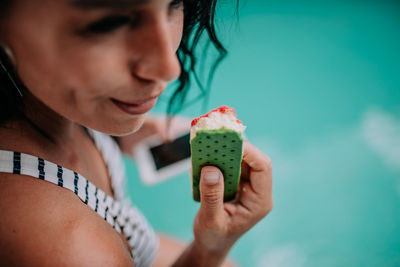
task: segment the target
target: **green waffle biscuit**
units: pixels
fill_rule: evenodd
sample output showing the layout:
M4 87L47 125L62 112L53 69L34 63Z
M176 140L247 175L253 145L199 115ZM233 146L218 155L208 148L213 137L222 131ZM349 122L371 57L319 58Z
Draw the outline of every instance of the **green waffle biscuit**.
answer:
M200 201L200 195L199 186L201 171L202 167L210 165L218 167L221 170L224 177L224 201L229 201L235 198L236 193L240 180L241 164L243 153L243 140L241 134L235 131L223 128L216 130L199 130L191 142L192 177L192 181L193 197L195 201Z

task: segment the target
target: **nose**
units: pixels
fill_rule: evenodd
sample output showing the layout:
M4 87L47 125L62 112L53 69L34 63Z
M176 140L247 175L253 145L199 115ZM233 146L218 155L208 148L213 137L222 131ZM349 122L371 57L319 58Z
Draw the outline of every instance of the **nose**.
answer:
M180 63L176 54L176 51L180 42L182 33L180 26L175 23L168 21L168 18L164 18L160 16L154 18L148 23L147 27L143 27L143 31L141 31L141 36L135 39L139 43L140 50L136 50L136 59L133 63L133 73L142 80L168 82L176 79L180 75L181 69ZM134 46L139 44L137 43Z

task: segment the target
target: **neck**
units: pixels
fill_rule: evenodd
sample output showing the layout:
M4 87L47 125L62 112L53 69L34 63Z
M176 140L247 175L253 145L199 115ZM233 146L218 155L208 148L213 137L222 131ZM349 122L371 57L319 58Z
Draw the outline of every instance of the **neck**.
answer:
M63 146L71 142L74 138L76 132L77 124L61 116L52 110L44 104L38 99L28 92L24 93L24 100L26 108L25 117L26 121L32 129L42 136L48 141L54 145L59 146Z

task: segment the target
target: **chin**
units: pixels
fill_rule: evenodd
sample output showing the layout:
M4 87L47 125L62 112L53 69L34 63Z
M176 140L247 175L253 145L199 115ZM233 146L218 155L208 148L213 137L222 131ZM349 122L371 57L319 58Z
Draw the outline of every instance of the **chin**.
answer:
M89 128L91 128L97 131L113 136L124 136L132 134L139 130L143 124L145 119L145 116L141 116L134 119L128 121L122 122L116 122L116 121L109 123L111 122L104 123L99 127L95 127L93 128L89 126Z

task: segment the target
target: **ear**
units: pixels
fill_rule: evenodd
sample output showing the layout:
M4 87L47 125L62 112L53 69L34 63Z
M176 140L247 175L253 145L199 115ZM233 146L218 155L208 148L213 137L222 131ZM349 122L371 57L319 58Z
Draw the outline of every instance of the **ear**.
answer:
M14 55L11 50L6 46L5 46L0 43L0 71L5 73L6 75L12 83L15 88L18 92L21 97L23 97L22 91L20 89L14 77L13 76L14 71L16 68L16 61Z
M6 45L5 45L2 43L0 43L0 48L5 55L6 55L8 60L9 60L9 63L13 65L14 69L17 65L16 59L13 52L12 52L11 48L10 48Z

